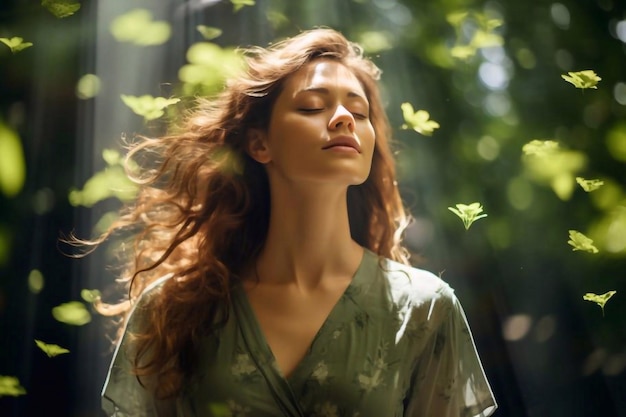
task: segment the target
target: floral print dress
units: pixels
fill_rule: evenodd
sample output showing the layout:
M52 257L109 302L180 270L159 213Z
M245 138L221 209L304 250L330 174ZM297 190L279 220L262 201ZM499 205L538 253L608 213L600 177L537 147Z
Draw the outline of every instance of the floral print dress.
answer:
M285 378L279 370L243 289L234 290L230 318L224 327L202 344L195 374L178 398L168 401L156 401L129 372L126 335L116 350L103 392L103 408L108 416L253 417L478 417L491 415L497 407L479 360L463 310L452 289L443 281L431 273L384 259L366 249L361 263L350 284L316 335L306 355L289 377ZM139 320L135 311L129 321L130 331Z

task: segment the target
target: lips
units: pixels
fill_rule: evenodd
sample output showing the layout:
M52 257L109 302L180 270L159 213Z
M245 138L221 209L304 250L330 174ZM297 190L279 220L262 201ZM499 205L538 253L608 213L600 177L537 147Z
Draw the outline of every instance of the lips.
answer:
M336 147L347 147L355 149L357 152L361 153L360 145L354 137L350 136L338 136L328 141L322 149L324 150Z

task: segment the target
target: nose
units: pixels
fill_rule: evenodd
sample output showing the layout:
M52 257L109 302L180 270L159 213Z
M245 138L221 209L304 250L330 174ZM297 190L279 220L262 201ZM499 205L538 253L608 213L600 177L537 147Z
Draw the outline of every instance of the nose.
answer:
M342 128L347 128L350 132L354 131L355 124L355 120L351 112L349 112L343 105L339 105L330 120L329 125L329 130L336 130Z

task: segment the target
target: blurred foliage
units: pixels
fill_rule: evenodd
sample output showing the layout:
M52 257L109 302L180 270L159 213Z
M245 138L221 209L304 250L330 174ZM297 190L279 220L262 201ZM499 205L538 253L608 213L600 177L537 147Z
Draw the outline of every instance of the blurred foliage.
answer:
M195 27L201 34L205 40L212 40L220 36L223 32L220 28L212 27L204 25L199 25Z
M0 119L0 190L6 197L15 197L23 188L26 176L26 169L22 144L20 138L16 132L6 125Z
M37 294L41 292L44 287L45 282L43 274L38 269L34 269L29 272L28 278L28 286L31 293Z
M233 12L237 12L246 6L254 6L255 4L255 0L230 0L230 1L233 5Z
M186 96L201 95L207 96L217 93L223 88L226 78L236 73L242 69L243 61L241 56L236 52L234 48L223 48L216 44L207 42L199 42L191 45L188 49L186 55L188 62L179 69L178 74L179 79L182 83L182 94Z
M99 94L101 86L101 80L97 75L93 74L86 74L77 81L76 87L76 94L79 99L88 99L93 98Z
M153 97L149 95L137 96L126 95L122 94L121 97L122 101L134 112L139 115L144 117L145 121L153 120L159 118L165 114L164 109L173 104L179 103L180 99L176 98Z
M81 291L81 298L87 302L89 303L93 303L100 299L101 295L100 291L96 289L92 290L84 289L82 290Z
M141 9L137 8L119 16L112 21L110 26L110 30L115 39L121 42L127 42L142 46L149 46L160 45L166 42L171 36L171 27L169 23L165 21L157 21L153 20L152 12L146 9Z
M100 201L113 197L123 201L130 201L135 197L137 190L137 186L127 176L125 169L124 161L118 151L105 149L102 155L107 165L103 170L96 173L84 184L82 190L74 189L70 190L69 195L70 203L74 206L79 206L91 207Z
M91 321L91 315L83 303L78 301L71 301L57 306L52 309L52 314L55 320L69 325L80 326L87 324Z
M0 375L0 397L5 396L18 396L26 394L26 390L21 386L18 378L12 376L8 376Z

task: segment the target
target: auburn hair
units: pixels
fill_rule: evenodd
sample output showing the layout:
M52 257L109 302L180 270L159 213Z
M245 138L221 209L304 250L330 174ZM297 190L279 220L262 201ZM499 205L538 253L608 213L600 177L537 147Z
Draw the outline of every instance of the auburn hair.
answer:
M245 69L226 82L224 90L213 98L201 100L172 133L156 138L140 138L131 146L127 158L134 163L128 174L140 186L136 200L122 210L120 217L99 239L84 243L96 245L118 232L127 230L133 232L133 243L125 271L120 280L128 286L129 299L118 304L96 304L100 313L111 315L120 314L126 322L132 306L150 284L167 275L172 276L141 303L142 326L133 333L134 370L140 379L151 380L157 398L176 396L192 374L194 353L198 340L227 319L231 290L243 268L257 256L266 238L269 220L269 185L265 168L246 153L248 128L268 128L273 105L286 79L306 64L317 59L332 59L346 66L360 80L370 104L370 119L375 131L375 146L370 174L364 183L349 187L347 196L351 236L357 243L383 257L408 264L407 253L401 244L401 235L409 220L398 192L394 159L390 146L391 131L381 100L378 85L381 70L363 55L362 49L332 29L321 28L303 32L265 48L257 47L244 50Z

